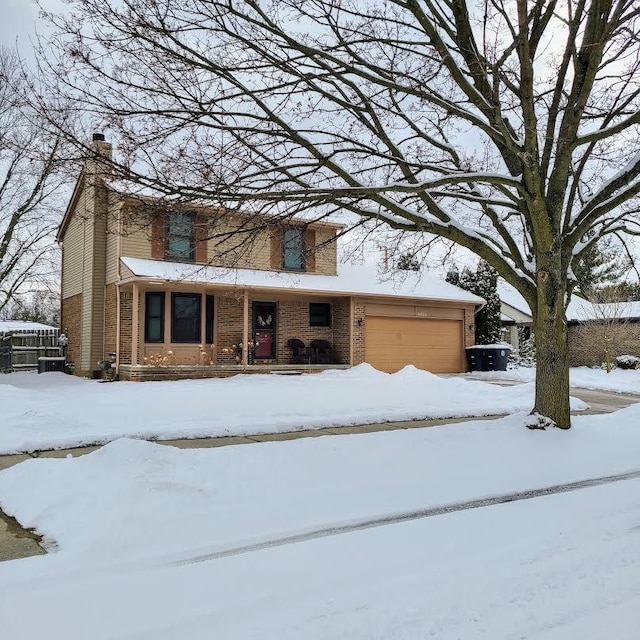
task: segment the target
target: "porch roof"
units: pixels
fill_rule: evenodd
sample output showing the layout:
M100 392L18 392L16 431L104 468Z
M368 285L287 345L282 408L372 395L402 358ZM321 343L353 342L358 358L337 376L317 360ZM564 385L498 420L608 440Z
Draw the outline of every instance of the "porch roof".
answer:
M233 268L226 268L134 258L122 257L121 261L133 275L135 279L146 279L185 283L206 284L211 286L268 290L291 291L338 296L366 296L419 299L469 303L479 305L484 303L483 299L433 276L411 272L402 272L389 279L380 280L375 267L340 265L338 276Z

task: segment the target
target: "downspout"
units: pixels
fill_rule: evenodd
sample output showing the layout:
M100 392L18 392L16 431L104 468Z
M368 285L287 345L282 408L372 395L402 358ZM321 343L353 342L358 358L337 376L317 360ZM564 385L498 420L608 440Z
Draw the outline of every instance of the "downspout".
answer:
M116 358L115 369L116 367L116 376L119 376L121 337L120 339L121 327L121 296L120 291L121 271L122 241L122 203L120 203L117 219L117 244L116 261L117 265L116 296L116 342L115 346Z
M241 364L245 370L248 366L249 342L249 296L248 291L246 288L243 293L243 320L242 343L243 346L241 356Z
M115 286L116 286L116 336L115 353L116 351L115 375L119 377L120 355L120 333L121 317L120 294L120 290L119 277L118 281ZM119 266L118 271L119 273ZM119 257L118 260L119 263Z

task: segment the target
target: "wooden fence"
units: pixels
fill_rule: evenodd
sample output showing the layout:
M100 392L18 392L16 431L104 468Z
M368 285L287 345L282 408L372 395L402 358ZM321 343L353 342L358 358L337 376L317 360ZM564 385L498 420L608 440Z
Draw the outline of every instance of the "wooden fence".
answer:
M0 372L5 373L27 370L38 369L38 357L54 357L62 355L58 345L59 329L36 330L26 329L0 332Z

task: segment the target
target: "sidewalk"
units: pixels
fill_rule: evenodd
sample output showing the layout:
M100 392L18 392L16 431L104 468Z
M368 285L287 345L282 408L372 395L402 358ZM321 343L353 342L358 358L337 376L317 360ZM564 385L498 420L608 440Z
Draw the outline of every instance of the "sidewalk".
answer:
M404 429L425 428L439 425L461 423L480 420L491 420L503 417L502 415L407 421L367 424L270 434L191 439L165 440L155 441L159 444L181 448L210 448L266 442L275 442L326 436L361 434ZM0 511L0 561L43 554L44 550L38 545L39 537L35 533L24 530L15 519L7 516ZM640 401L640 396L636 396L611 392L580 389L572 389L571 394L590 404L590 409L579 413L580 415L610 413ZM61 458L70 455L74 457L94 452L100 445L68 449L43 451L31 454L17 454L0 456L0 471L33 457Z

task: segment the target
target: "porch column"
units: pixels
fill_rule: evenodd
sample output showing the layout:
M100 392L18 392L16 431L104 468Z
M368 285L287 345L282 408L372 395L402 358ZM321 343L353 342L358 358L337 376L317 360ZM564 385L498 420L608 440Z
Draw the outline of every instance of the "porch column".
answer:
M248 366L248 358L249 326L249 300L248 291L245 289L243 297L243 323L242 342L243 346L242 353L242 366Z
M135 283L133 284L132 317L132 326L131 337L132 341L131 360L131 365L138 365L139 333L139 285Z

